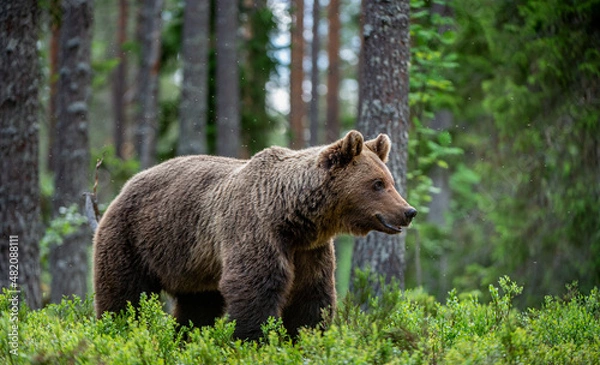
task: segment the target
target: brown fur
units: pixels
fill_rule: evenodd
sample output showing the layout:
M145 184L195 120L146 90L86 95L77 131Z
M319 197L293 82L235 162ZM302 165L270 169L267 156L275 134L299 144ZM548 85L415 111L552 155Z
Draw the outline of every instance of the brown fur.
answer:
M128 301L137 304L141 293L165 291L176 299L175 315L181 324L209 325L226 312L236 323L235 335L240 338L257 339L261 334L260 326L269 316L282 317L285 326L293 336L301 326L314 326L320 322L322 309L334 310L335 301L333 237L341 232L363 235L373 230L394 234L408 224L416 213L396 191L392 177L385 164L390 148L390 140L385 134L365 143L360 132L351 131L342 139L330 145L295 151L278 147L269 148L246 160L207 156L190 156L175 158L138 174L129 181L109 207L101 220L95 237L94 272L96 311L99 317L104 311L122 311Z

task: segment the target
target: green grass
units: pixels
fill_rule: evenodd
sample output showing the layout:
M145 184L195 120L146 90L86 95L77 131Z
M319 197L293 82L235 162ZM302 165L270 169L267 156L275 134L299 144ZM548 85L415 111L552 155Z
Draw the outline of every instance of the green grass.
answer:
M7 364L534 364L600 364L600 294L596 288L586 295L578 293L572 286L566 298L547 298L542 308L521 312L512 308L512 299L523 289L506 278L501 278L498 287L490 286L491 303L482 303L472 295L450 292L445 304L437 303L433 297L419 290L401 291L389 285L381 298L370 297L368 287L362 287L360 295L347 295L326 330L312 329L303 330L296 341L292 341L279 322L273 319L263 326L265 337L259 342L244 342L231 338L235 324L222 319L213 327L178 330L173 317L164 312L159 297L143 298L138 317L132 308L124 315L107 315L99 320L94 318L92 300L69 300L33 312L21 307L18 318L18 351L12 356L10 338L4 334L0 337L0 363ZM9 333L12 324L10 296L3 293L0 297L0 328ZM362 303L355 298L366 298Z

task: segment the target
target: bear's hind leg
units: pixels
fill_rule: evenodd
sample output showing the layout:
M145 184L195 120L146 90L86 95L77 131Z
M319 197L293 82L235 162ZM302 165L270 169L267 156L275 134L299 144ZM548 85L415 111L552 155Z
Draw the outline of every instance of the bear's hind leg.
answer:
M195 327L209 326L214 324L216 319L224 314L225 300L219 291L208 291L204 292L179 294L174 295L176 302L173 314L179 324L187 326L191 320Z
M122 237L117 234L99 232L97 236L94 251L94 274L95 306L97 318L101 317L104 312L113 312L117 313L127 308L127 303L131 302L134 307L138 306L141 293L145 292L149 295L153 293L160 293L161 289L159 281L144 268L140 260Z
M160 293L161 289L159 283L146 275L137 274L132 272L129 276L122 271L120 274L112 273L106 273L102 276L105 282L96 282L95 289L95 305L97 317L100 318L105 311L117 313L127 308L128 301L135 307L139 307L140 295L145 292L148 296L155 293Z

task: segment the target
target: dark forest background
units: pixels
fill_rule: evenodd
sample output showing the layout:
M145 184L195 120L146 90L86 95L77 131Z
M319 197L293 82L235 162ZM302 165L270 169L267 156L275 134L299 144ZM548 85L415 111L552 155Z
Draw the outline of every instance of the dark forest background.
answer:
M186 0L111 1L103 0L22 0L1 2L0 9L2 63L0 67L0 134L2 183L0 187L1 286L9 287L9 235L19 236L19 280L33 309L71 294L84 295L92 292L90 274L91 233L84 215L82 193L94 189L96 164L99 158L97 198L103 210L128 178L140 170L181 154L204 153L250 158L255 152L274 144L298 148L331 142L357 126L368 138L387 131L395 143L392 154L404 155L393 169L401 192L420 213L406 234L390 248L401 264L395 272L375 271L387 278L397 278L405 288L420 287L442 300L453 287L486 298L487 286L507 274L525 288L517 304L538 306L546 295L559 295L574 280L585 292L600 282L600 0L566 0L401 0L384 4L373 0L239 0L196 1ZM342 236L337 243L339 292L348 290L351 268L360 266L352 238ZM366 104L372 90L387 89L398 102L390 120L370 123L365 119L378 103ZM406 68L408 77L391 86L370 75L376 49L391 59L374 68L390 78Z

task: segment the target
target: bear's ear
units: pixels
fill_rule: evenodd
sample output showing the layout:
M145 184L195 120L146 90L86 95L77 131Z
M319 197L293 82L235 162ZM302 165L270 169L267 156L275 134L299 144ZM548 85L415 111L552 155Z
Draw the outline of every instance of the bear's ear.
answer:
M388 161L388 158L391 147L391 141L389 137L385 134L379 134L377 138L370 140L365 142L365 146L374 153L385 163Z
M329 169L333 167L343 167L351 163L353 159L361 153L363 147L364 139L361 133L355 130L348 132L346 136L330 145L326 146L320 153L318 162L319 166Z

